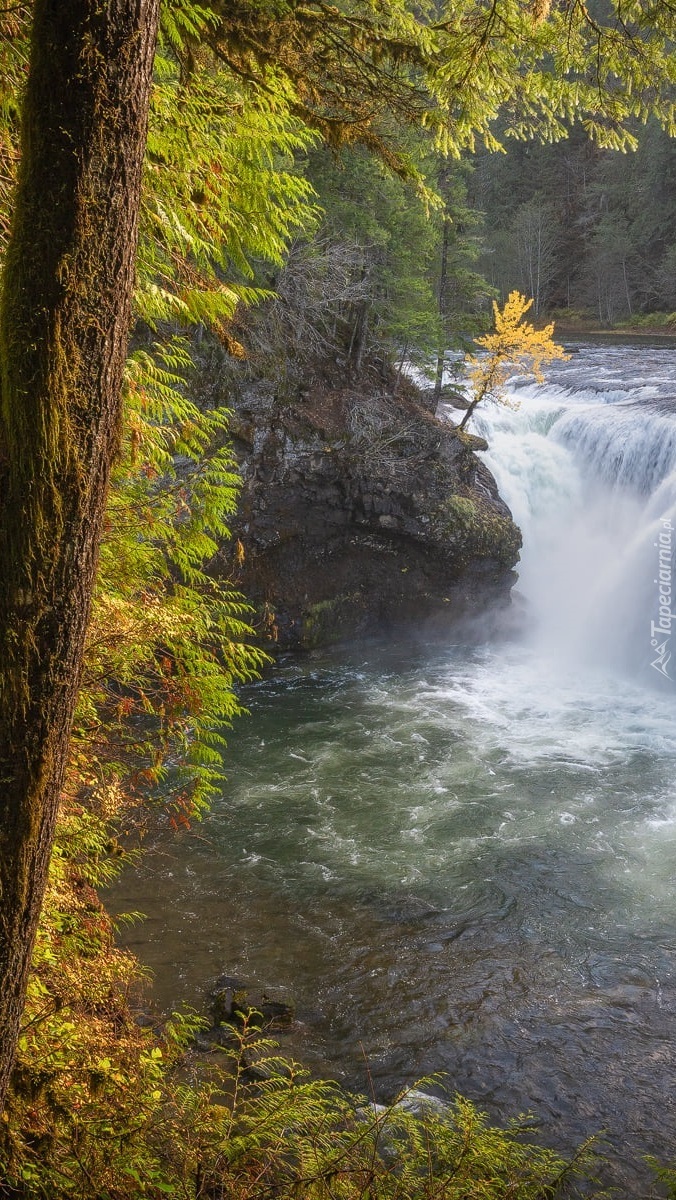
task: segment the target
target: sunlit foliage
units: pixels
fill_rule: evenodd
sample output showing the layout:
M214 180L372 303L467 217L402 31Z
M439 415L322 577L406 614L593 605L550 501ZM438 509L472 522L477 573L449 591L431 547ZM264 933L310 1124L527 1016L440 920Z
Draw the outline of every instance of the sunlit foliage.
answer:
M0 1131L0 1188L11 1197L123 1200L133 1197L277 1197L530 1198L553 1195L570 1181L572 1169L558 1157L524 1142L520 1130L496 1131L464 1100L418 1118L399 1105L382 1113L274 1057L264 1042L253 1048L246 1027L216 1082L190 1085L184 1055L196 1022L178 1018L160 1033L140 1026L129 1009L139 972L130 957L114 949L111 924L94 894L127 852L118 838L136 803L159 793L174 825L189 825L221 775L223 730L240 710L234 687L262 667L262 656L251 644L243 599L208 572L236 501L237 481L224 411L203 412L190 400L191 350L181 333L208 328L235 357L243 352L231 325L238 305L266 297L256 267L282 263L290 237L311 230L317 217L313 194L297 163L319 135L336 148L361 143L426 194L421 176L397 131L403 122L426 129L437 151L457 155L480 140L495 147L494 117L501 111L505 136L560 138L576 115L603 145L631 145L629 120L653 113L673 133L673 14L668 6L627 3L597 23L583 5L466 0L461 5L410 7L402 0L354 3L166 0L148 138L136 304L138 327L127 371L127 427L110 501L61 827L35 957L11 1098ZM19 98L27 60L30 5L18 3L0 11L0 246L6 242L17 162ZM516 296L496 318L496 332L483 341L486 359L476 363L475 402L500 392L509 360L524 354L534 369L555 356L551 335L521 322L529 304Z
M501 310L493 301L494 331L476 339L476 344L486 353L466 356L466 368L470 386L470 402L459 428L463 430L479 403L484 400L504 401L505 386L509 378L518 373L528 372L539 382L543 382L542 365L567 357L562 347L554 342L554 323L549 324L540 329L524 319L534 302L513 290Z

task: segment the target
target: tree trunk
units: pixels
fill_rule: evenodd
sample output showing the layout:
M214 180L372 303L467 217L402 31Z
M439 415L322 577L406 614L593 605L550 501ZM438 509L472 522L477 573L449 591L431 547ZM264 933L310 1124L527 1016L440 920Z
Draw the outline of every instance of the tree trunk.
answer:
M34 937L44 891L78 685L110 468L118 447L121 418L121 383L129 331L142 167L160 0L35 0L30 67L22 123L22 160L12 233L4 273L0 313L1 390L0 395L0 905L0 1108L12 1068Z
M369 302L365 300L359 303L350 346L350 354L356 375L360 375L362 368L364 355L366 347L369 313Z
M392 396L396 397L398 393L404 366L408 352L409 346L407 341L402 350L399 360L396 373L394 385L392 391ZM387 361L384 357L382 368L383 379L386 379Z
M442 323L443 332L445 333L446 301L446 295L448 280L448 254L452 219L445 213L443 221L441 256L438 296L438 308ZM438 349L434 386L433 401L435 413L440 400L443 384L443 378L445 366L446 338L445 337ZM439 183L440 187L447 183L448 173L442 168L439 175Z
M485 394L484 393L470 403L467 408L460 423L457 428L463 431L471 418L476 408L483 398Z

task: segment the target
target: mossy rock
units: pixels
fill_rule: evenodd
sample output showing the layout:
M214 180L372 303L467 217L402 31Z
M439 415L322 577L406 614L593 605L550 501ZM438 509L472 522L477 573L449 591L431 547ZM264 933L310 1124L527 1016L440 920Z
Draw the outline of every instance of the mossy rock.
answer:
M365 599L361 592L342 595L320 601L310 606L302 617L300 644L305 649L311 649L332 644L350 635L363 617L365 604Z
M459 427L455 427L452 432L454 437L462 444L465 449L472 451L486 451L489 447L488 442L482 437L470 433Z
M437 523L441 532L458 546L464 561L468 561L477 555L488 557L509 568L515 563L521 544L521 534L509 517L499 514L491 505L482 503L479 499L454 494L444 504L437 515Z

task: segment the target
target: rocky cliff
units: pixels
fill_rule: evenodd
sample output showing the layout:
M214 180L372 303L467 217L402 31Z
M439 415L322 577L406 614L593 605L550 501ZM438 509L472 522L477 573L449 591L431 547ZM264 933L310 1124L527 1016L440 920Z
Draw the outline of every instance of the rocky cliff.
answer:
M426 410L421 394L405 381L397 397L380 382L366 388L316 386L282 403L269 383L252 384L242 390L230 428L244 477L241 505L232 529L236 539L216 565L255 603L261 628L283 647L307 647L345 637L369 633L406 621L436 624L508 599L521 538L491 476L474 451L483 447L479 439L460 434Z

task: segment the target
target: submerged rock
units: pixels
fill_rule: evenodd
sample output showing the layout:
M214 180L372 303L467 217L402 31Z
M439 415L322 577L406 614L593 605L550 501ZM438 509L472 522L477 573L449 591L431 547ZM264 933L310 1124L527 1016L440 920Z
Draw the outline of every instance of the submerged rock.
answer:
M434 626L508 601L521 537L488 469L474 454L486 444L432 415L410 385L396 398L380 384L369 391L322 386L302 391L294 401L279 401L272 384L256 383L243 390L230 428L244 479L233 543L225 548L216 566L257 606L260 629L283 647L312 647L355 635L375 633L404 621L429 622Z
M280 996L272 996L263 990L251 990L245 982L235 977L224 975L217 979L209 991L208 1014L213 1025L206 1036L212 1040L218 1040L218 1033L225 1027L240 1027L247 1021L249 1027L277 1029L293 1024L294 1018L294 1005ZM229 1036L227 1028L225 1034L227 1040Z

